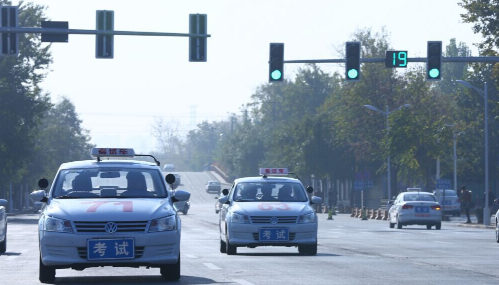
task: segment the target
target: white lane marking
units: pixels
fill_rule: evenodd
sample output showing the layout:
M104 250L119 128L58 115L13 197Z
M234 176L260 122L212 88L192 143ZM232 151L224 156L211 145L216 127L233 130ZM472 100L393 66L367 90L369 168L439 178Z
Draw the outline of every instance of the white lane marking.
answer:
M211 263L203 263L205 266L213 270L219 270L222 268L220 268L215 265Z
M243 279L236 279L233 281L241 285L254 285L254 284Z
M194 255L189 254L185 254L186 257L194 259L197 259L198 257Z
M455 244L451 242L438 241L434 241L435 243L448 244Z

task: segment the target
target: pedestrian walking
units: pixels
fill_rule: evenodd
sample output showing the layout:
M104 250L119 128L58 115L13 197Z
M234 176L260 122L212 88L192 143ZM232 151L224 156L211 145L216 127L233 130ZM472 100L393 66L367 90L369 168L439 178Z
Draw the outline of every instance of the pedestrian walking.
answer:
M463 208L465 211L467 219L466 223L471 223L470 214L470 210L472 206L472 199L471 192L467 190L465 185L464 184L461 188L461 199Z

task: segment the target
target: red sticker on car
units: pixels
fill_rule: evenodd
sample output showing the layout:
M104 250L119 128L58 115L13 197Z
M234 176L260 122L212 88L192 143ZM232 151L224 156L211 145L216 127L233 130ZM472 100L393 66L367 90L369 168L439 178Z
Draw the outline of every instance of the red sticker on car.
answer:
M278 203L260 203L257 207L261 210L271 210L275 208L276 210L285 211L289 210L291 209L288 204L280 202Z
M103 205L108 203L112 203L113 202L105 201L90 201L86 202L82 202L82 204L94 204L88 208L86 212L96 212L99 207ZM113 205L117 206L122 205L123 212L133 212L133 202L131 201L122 201L120 202L114 202Z

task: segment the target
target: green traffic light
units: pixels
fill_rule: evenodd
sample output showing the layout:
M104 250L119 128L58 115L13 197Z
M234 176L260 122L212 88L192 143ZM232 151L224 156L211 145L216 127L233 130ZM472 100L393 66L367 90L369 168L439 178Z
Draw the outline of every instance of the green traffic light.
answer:
M279 70L274 70L271 74L272 79L275 80L279 80L281 78L282 74Z
M429 72L429 76L432 78L437 78L439 75L439 70L435 68L433 70L432 68Z
M352 79L357 78L358 74L358 71L356 69L352 69L350 70L349 70L347 74L350 79Z

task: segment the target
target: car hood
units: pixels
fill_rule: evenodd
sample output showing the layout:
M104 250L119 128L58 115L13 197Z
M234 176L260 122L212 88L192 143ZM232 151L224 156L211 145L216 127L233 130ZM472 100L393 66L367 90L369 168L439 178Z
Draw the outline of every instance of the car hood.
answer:
M147 221L153 219L175 214L175 212L171 207L169 199L132 198L134 199L52 199L46 207L44 211L44 215L75 221Z
M313 209L309 206L308 202L235 202L233 206L231 207L231 211L252 216L295 216L306 213L313 212Z

